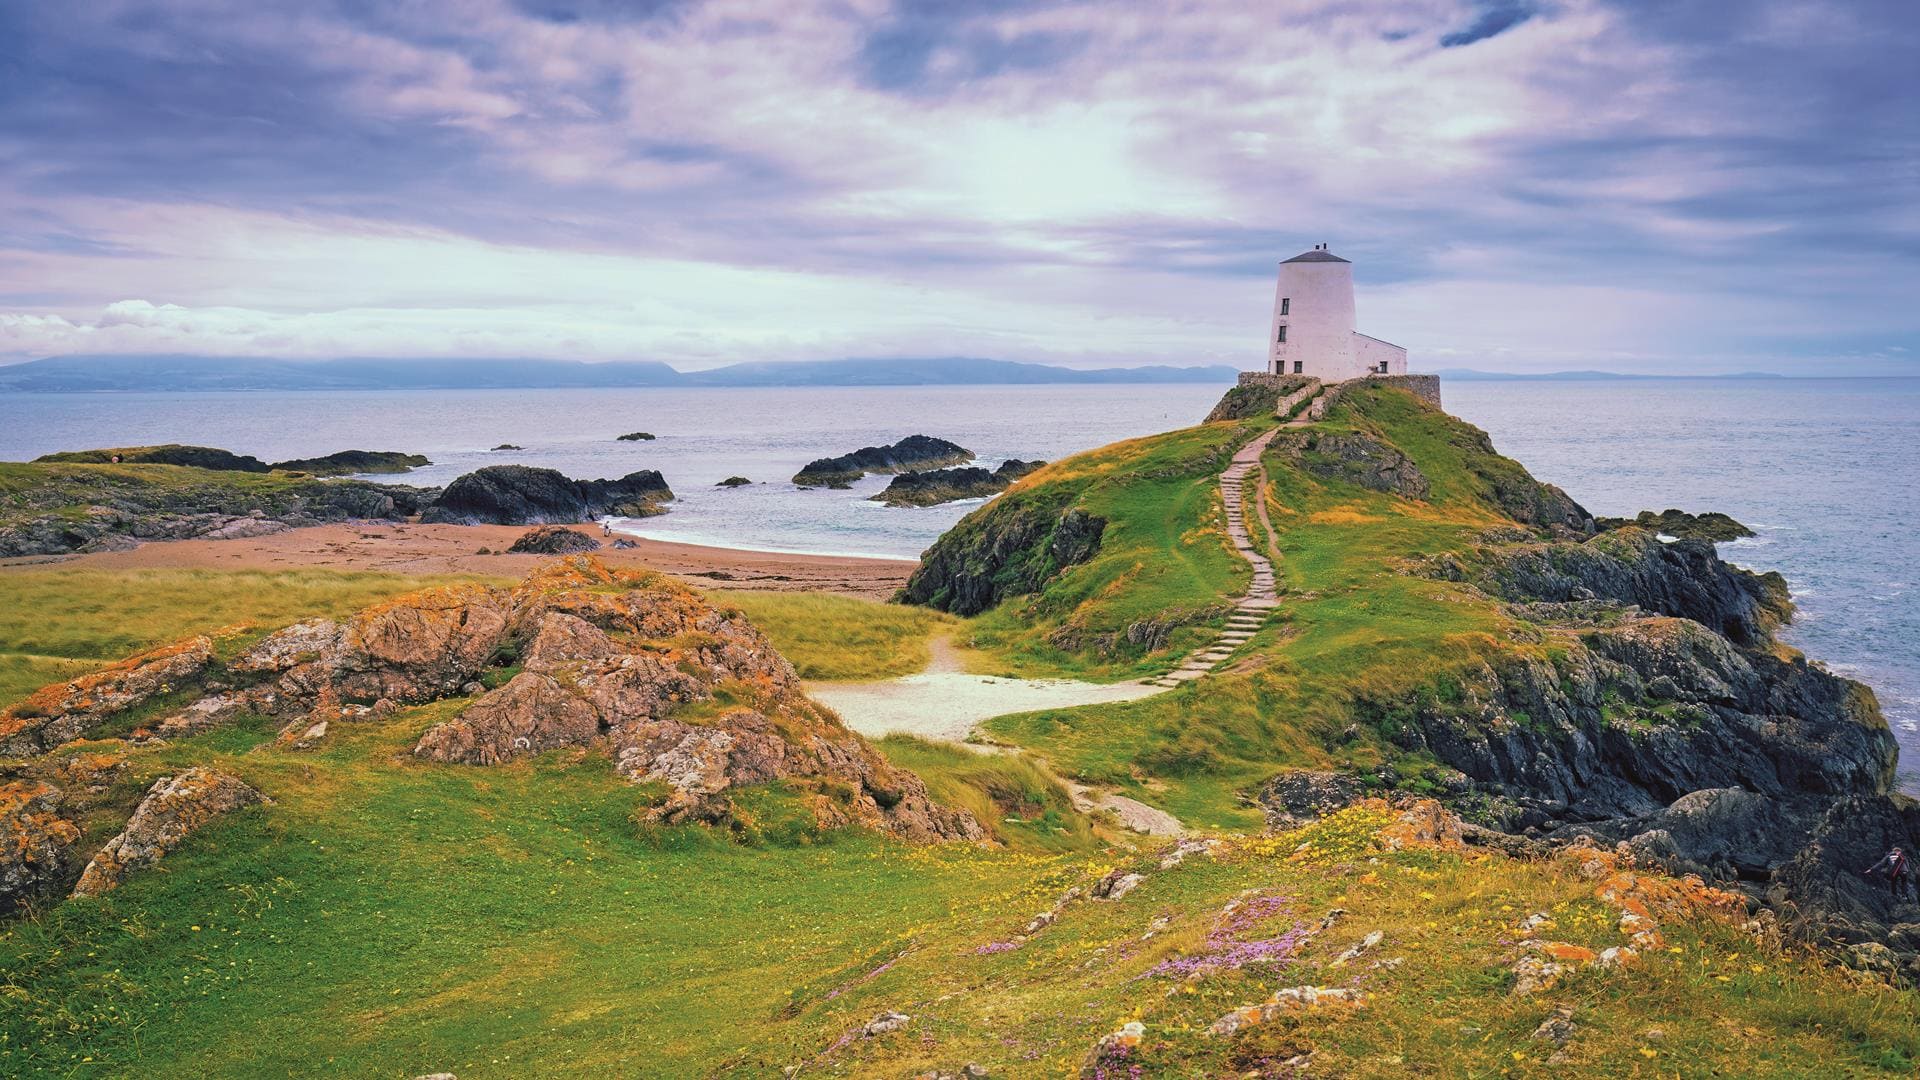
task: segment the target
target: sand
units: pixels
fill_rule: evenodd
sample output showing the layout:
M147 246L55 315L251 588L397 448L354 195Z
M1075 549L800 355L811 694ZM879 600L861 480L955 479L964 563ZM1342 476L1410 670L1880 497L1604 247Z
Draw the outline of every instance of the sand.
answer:
M152 542L130 550L71 556L0 559L0 572L25 566L57 565L106 569L153 568L290 569L313 567L420 574L467 573L522 578L548 555L475 554L482 547L501 553L528 529L522 526L471 526L400 523L361 523L315 526L242 539ZM673 574L701 587L791 591L822 591L885 600L904 584L918 563L911 560L773 553L709 547L628 537L636 547L618 550L590 524L578 529L603 543L598 555L610 564L643 566Z
M884 681L862 683L812 682L806 685L809 696L835 710L850 729L871 738L900 733L953 742L963 741L984 719L1015 713L1139 699L1163 690L1138 682L1103 684L1063 679L1013 679L965 673L958 653L949 640L940 636L931 641L932 660L922 673Z

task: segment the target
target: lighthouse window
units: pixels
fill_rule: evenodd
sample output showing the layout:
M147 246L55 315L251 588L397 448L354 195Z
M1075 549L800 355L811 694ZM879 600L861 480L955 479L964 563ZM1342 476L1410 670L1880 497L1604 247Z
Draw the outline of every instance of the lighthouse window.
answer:
M1283 324L1278 327L1277 343L1285 343L1287 340L1287 326Z
M1283 316L1289 314L1290 298L1282 298L1280 304L1280 309L1279 314Z
M1293 374L1303 374L1303 361L1296 360L1293 364Z

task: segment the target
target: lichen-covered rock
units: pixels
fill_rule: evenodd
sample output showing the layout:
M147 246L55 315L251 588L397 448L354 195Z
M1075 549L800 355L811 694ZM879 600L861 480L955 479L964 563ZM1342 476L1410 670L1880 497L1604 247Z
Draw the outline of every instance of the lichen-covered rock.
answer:
M0 784L0 915L10 914L57 883L66 872L71 846L80 838L80 830L58 812L61 794L53 785L37 781L11 781Z
M74 898L97 896L118 886L127 874L151 866L180 845L185 838L218 817L245 806L265 801L259 792L238 778L203 767L194 767L156 781L119 835L108 841L87 865L73 893Z
M213 643L207 636L195 636L136 655L102 670L48 686L0 712L0 754L25 756L41 754L63 743L83 737L99 723L123 711L187 686L204 672L213 653Z
M1682 539L1702 540L1712 542L1724 542L1756 535L1751 529L1726 514L1714 512L1694 514L1675 509L1668 509L1662 512L1642 511L1633 519L1611 518L1597 518L1596 523L1602 529L1635 527Z

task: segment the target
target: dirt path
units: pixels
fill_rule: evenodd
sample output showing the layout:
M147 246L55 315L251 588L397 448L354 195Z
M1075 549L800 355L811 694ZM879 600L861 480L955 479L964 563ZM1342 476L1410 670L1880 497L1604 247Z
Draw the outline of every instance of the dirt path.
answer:
M1239 449L1219 477L1228 535L1234 547L1254 569L1248 592L1235 600L1235 610L1212 642L1193 651L1172 672L1146 680L1146 684L1167 689L1202 677L1223 664L1263 626L1270 612L1278 605L1275 562L1279 557L1271 542L1275 534L1264 498L1267 477L1260 456L1283 427L1298 427L1311 423L1311 404L1296 417L1270 429ZM1255 505L1268 539L1265 552L1256 549L1246 528L1246 488L1250 473L1257 476ZM1319 396L1324 388L1317 383L1282 401L1277 412L1283 416L1300 403Z
M160 568L259 569L328 568L422 574L467 573L522 578L547 556L503 554L527 527L436 525L375 522L315 526L242 539L151 542L130 550L64 557L37 557L0 560L0 575L26 567L62 566L107 569ZM918 563L911 560L806 555L726 549L627 537L635 546L617 549L592 525L577 528L605 545L597 554L611 564L643 566L673 574L701 587L794 591L824 591L885 600L904 584ZM499 554L477 554L482 547Z
M984 720L1013 713L1139 699L1160 691L1137 682L1102 684L1063 679L1011 679L965 673L958 650L944 634L930 641L932 656L927 669L915 675L870 683L808 683L807 694L838 712L850 729L872 738L901 733L954 742L961 742Z

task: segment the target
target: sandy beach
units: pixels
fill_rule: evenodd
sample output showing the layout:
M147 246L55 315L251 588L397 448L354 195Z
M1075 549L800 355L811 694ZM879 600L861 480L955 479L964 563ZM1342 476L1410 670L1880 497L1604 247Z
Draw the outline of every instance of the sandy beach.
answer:
M528 529L522 526L469 526L379 522L315 526L244 539L150 542L130 550L58 557L31 557L0 560L0 570L53 565L110 569L173 567L232 569L287 569L311 567L415 573L466 573L521 577L548 555L477 554L482 548L501 553ZM823 591L884 600L903 585L918 563L911 560L775 553L700 546L628 537L635 547L618 549L592 525L578 527L604 544L598 555L612 564L639 565L670 573L702 587L789 591Z

